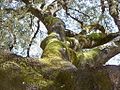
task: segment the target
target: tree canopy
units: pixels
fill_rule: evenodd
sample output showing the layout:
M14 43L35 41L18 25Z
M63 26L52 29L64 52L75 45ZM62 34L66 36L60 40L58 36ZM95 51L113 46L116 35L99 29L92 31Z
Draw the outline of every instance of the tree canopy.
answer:
M3 0L0 4L1 8L0 13L0 51L0 89L5 90L51 90L120 90L120 66L106 66L105 63L110 59L116 55L120 53L120 4L119 0L66 0ZM35 52L35 56L31 55Z

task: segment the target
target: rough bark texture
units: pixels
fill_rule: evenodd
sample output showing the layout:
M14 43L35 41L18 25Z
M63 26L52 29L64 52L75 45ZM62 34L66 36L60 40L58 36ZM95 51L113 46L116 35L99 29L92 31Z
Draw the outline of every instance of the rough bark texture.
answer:
M29 11L32 15L36 16L39 20L43 22L46 27L47 27L49 36L42 41L41 46L43 50L42 58L38 59L28 58L26 58L12 54L6 51L0 51L0 90L120 90L120 66L103 66L109 59L119 53L120 53L120 35L119 33L106 35L98 34L95 33L90 35L86 36L80 34L73 37L66 36L65 28L64 23L60 19L48 14L42 14L40 10L36 9L31 6L29 9ZM90 48L92 49L86 51L82 50L80 50L84 48ZM26 4L30 4L28 0L23 0ZM109 42L113 44L107 45L102 45L106 43Z
M118 88L116 89L119 90L119 76L120 72L119 67L115 66L117 67L111 68L110 66L106 67L101 66L103 65L104 59L109 58L104 55L105 53L103 52L107 52L108 55L109 53L111 58L111 53L119 52L120 50L117 51L118 47L110 46L107 49L107 51L103 49L99 50L99 48L96 48L90 51L86 51L82 54L81 52L77 53L67 47L63 42L59 41L56 37L52 37L52 38L45 40L46 46L45 48L41 59L38 59L24 58L1 50L0 55L0 82L0 88L3 90L32 90L33 88L36 90L117 90L114 88ZM113 41L119 46L120 46L120 42L118 38L114 40ZM47 38L51 37L51 34L47 37ZM100 61L99 62L100 57L102 57ZM66 53L64 57L63 54ZM112 49L110 48L115 47ZM67 51L64 50L68 49L67 50Z

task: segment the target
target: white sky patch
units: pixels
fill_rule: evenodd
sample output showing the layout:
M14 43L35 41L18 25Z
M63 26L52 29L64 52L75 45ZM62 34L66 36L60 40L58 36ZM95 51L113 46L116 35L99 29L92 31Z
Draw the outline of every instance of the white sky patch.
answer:
M36 37L34 41L36 42L34 43L33 43L30 49L30 56L33 57L39 57L37 56L41 57L42 51L42 49L40 47L41 42L47 35L47 30L45 26L41 21L40 23L40 27L39 32ZM38 27L37 22L37 20L39 19L35 18L34 17L34 22L36 22L34 26L32 27L36 32L37 29L37 25ZM34 33L31 35L31 39L33 37ZM42 36L41 34L42 32Z
M106 64L107 65L120 65L120 54L119 54L115 56L110 59Z
M48 5L52 3L52 2L56 0L45 0L46 5Z
M47 33L47 30L45 26L41 21L40 24L40 30L46 33Z
M40 46L41 45L37 43L37 44L31 46L30 51L30 56L32 57L36 57L41 56L42 50L43 49L39 48ZM39 45L39 46L38 47L38 45Z
M16 8L19 2L15 1L13 1L10 5L10 7L15 8Z

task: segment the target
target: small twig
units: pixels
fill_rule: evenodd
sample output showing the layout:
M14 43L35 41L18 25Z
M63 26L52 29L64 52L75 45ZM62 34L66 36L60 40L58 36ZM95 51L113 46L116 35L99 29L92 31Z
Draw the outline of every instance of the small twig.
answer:
M104 0L101 0L101 5L102 15L105 11L105 7L106 9L104 2Z
M29 23L30 28L32 31L33 32L34 31L32 27L33 25L33 17L34 16L30 15L30 25Z
M66 14L71 17L71 18L75 20L79 23L81 24L81 28L83 28L83 22L79 20L77 19L79 18L76 18L71 15L69 15L71 14L67 12Z
M38 27L37 25L37 29L35 33L34 34L34 35L30 41L30 42L27 49L27 57L30 57L30 52L29 54L31 46L33 41L36 37L37 33L39 32L40 24L39 23L40 21L38 19L37 23Z
M90 16L84 13L79 11L79 10L71 8L67 8L75 11L78 11L76 12L80 13L89 18L90 18Z

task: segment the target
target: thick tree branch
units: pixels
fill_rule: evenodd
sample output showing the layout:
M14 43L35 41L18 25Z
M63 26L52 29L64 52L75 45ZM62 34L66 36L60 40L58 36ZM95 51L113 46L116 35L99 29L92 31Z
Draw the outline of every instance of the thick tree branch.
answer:
M120 33L116 32L118 33L113 33L106 35L101 34L103 33L93 33L87 36L86 39L88 43L83 46L83 48L91 48L102 45L112 40L118 36L120 35Z
M119 52L120 54L120 35L114 39L109 43L107 43L111 45L100 46L99 48L101 51L98 58L97 57L96 61L99 62L99 64L104 64L110 59L114 56L118 54Z
M119 53L120 53L120 35L108 43L104 45L99 46L90 50L91 51L86 51L83 53L84 57L84 60L88 62L88 66L89 65L92 67L97 67L101 66L107 62L108 60ZM81 62L82 64L82 61Z
M69 30L65 31L65 32L67 40L70 44L70 46L69 47L73 49L73 45L74 47L78 47L78 51L81 49L79 48L86 49L93 48L107 43L108 42L112 40L118 36L120 35L120 33L113 33L106 35L105 35L101 33L93 33L89 35L84 35L80 33L81 34L77 34ZM77 40L78 42L79 43L76 42ZM82 44L82 48L81 46Z
M56 60L57 58L55 60L54 58L52 63L51 59L52 60L51 58L44 57L41 59L37 58L39 59L36 58L36 59L25 57L24 57L10 53L9 51L2 51L1 49L0 56L0 65L4 65L2 64L9 62L14 62L15 66L16 64L18 68L18 66L24 67L23 63L28 67L32 67L30 68L34 70L38 69L38 70L37 72L41 74L43 73L47 73L51 72L49 73L53 74L51 73L55 71L56 73L56 70L61 71L66 71L70 72L68 71L72 72L76 71L76 67L69 62L67 61L58 61ZM60 64L63 63L62 65ZM47 59L48 61L46 61ZM59 56L58 58L59 59ZM55 63L57 64L54 64Z

